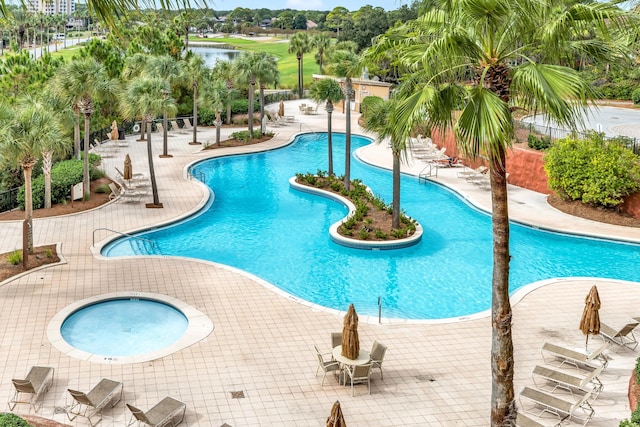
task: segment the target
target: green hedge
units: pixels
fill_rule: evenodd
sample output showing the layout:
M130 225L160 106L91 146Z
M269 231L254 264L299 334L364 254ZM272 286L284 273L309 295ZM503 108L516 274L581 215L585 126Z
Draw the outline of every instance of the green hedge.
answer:
M632 100L634 104L640 104L640 88L638 88L634 90L632 94Z
M84 169L83 161L72 159L57 163L52 167L51 174L51 192L52 204L64 203L71 197L71 187L76 184L82 182ZM33 209L39 209L44 207L44 198L45 186L44 177L42 175L32 180L32 191ZM100 156L94 154L90 154L90 170L91 180L95 179L102 174L94 166L100 162ZM19 190L17 198L21 210L25 209L24 190L24 184Z
M609 208L618 206L622 203L624 197L637 191L640 187L640 159L621 141L615 140L605 141L603 135L594 132L586 139L577 139L570 137L556 141L545 156L545 169L549 178L548 186L560 196L566 199L580 200L584 203L599 205Z
M9 413L0 413L0 427L30 427L30 424L23 419L13 414Z

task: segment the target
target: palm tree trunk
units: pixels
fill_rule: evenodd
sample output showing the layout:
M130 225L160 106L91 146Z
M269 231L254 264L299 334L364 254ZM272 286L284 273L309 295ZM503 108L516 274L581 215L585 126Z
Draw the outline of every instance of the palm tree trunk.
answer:
M249 102L248 121L249 139L253 139L253 122L254 100L254 83L250 81L249 96Z
M140 136L138 140L139 141L143 141L145 140L146 124L146 120L147 119L143 118L141 120Z
M79 126L80 113L79 108L75 104L73 108L74 112L74 146L75 156L77 160L81 159L80 136L80 124Z
M43 164L42 168L45 181L44 209L48 209L51 208L51 179L52 157L53 153L51 151L47 151L42 153L43 159Z
M90 183L89 164L90 126L90 114L84 113L84 148L83 171L83 184L84 200L90 200Z
M194 99L193 104L193 125L192 134L193 138L191 144L192 145L196 145L201 144L197 140L197 135L198 113L198 105L197 101L198 91L198 84L193 85L194 89L193 94Z
M329 176L334 176L333 167L332 143L332 117L333 105L329 100L327 103L328 123L328 172Z
M27 245L27 253L23 253L23 259L27 259L28 255L33 253L33 234L32 230L33 218L33 209L32 186L32 182L31 178L32 174L33 162L29 165L23 165L23 172L25 184L25 221L27 225L26 233Z
M157 207L161 208L163 206L159 201L157 185L156 181L152 150L151 131L151 122L150 119L147 123L147 149L149 168L149 174L152 187L153 203L151 206L147 204L147 207Z
M172 157L172 156L168 154L168 124L167 115L166 102L163 111L163 154L159 157L163 158L167 158Z
M259 94L260 114L260 123L262 124L265 113L264 110L264 85L260 82L259 89Z
M302 99L302 56L299 55L297 59L298 59L298 91L299 99Z
M490 158L490 174L492 198L493 248L492 313L492 355L491 359L492 375L492 401L491 416L492 426L514 425L516 414L513 379L514 365L511 321L513 317L509 299L509 225L506 172L505 165L506 153L502 145L499 152Z
M351 99L352 87L350 78L347 78L345 84L346 90L345 97L346 109L345 113L346 121L345 149L345 164L344 181L344 185L347 190L350 190L350 162L351 140L351 116L350 111Z
M400 152L394 148L392 153L393 155L393 172L392 195L392 228L399 229L400 227L400 180L401 176L400 171ZM394 143L395 141L391 142Z
M231 123L231 117L232 111L231 102L228 102L227 105L227 115L226 119L227 125L230 125Z
M216 112L216 120L215 124L216 128L216 143L219 147L220 141L220 134L222 122L221 120L221 116L220 112Z

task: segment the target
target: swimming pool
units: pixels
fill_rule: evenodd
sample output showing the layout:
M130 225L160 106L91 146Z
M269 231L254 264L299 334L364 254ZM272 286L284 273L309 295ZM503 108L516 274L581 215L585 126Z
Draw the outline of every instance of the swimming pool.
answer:
M388 251L369 251L343 247L331 242L328 233L330 225L344 217L347 211L342 204L325 198L291 189L287 181L295 174L327 169L326 134L303 134L287 147L263 153L211 159L194 165L192 169L202 172L216 199L197 216L173 225L138 234L155 242L154 250L139 240L125 238L115 241L102 251L105 256L143 255L150 253L203 259L233 266L253 274L297 297L330 308L345 310L352 301L360 314L377 315L378 296L382 299L383 317L414 319L436 319L465 316L488 309L491 303L492 238L490 216L470 206L455 193L437 184L420 182L416 177L402 176L402 209L420 222L424 229L422 241L413 247ZM511 291L529 283L549 278L574 276L601 277L640 281L640 247L636 245L562 235L511 224ZM352 161L351 177L360 179L387 202L391 200L391 172ZM343 173L344 134L333 134L334 164L337 174ZM352 136L352 150L372 142L368 138Z

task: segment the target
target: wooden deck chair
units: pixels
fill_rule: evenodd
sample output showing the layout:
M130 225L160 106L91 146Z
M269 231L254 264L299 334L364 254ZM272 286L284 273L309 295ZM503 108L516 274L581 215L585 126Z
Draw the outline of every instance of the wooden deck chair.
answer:
M67 410L67 415L69 420L73 420L78 416L86 418L91 426L98 424L102 418L103 409L110 403L113 408L120 400L123 393L123 383L111 380L105 378L100 381L89 393L68 389L69 393L73 399L73 403ZM92 419L95 416L99 417L94 423Z
M601 322L600 327L600 333L604 338L617 346L614 351L615 353L623 347L625 347L631 350L635 350L638 345L638 342L632 331L640 324L640 322L635 320L629 323L628 323L621 328L617 330L606 324Z
M585 352L546 342L545 341L541 350L542 356L546 363L550 364L555 360L561 368L566 363L574 366L580 371L581 367L585 368L589 370L593 368L594 364L598 364L606 368L608 361L603 352L608 348L608 343L604 343L598 348L589 352Z
M531 408L526 411L535 415L540 416L546 413L555 414L561 423L570 418L576 418L581 420L585 426L593 416L595 411L588 401L592 393L585 393L579 396L574 396L573 400L566 400L558 395L554 395L541 390L529 387L524 387L520 394L521 408L525 407L523 400L533 404Z
M25 379L11 379L15 390L8 402L10 410L13 410L18 403L25 403L30 405L30 409L33 408L34 412L38 412L43 403L37 406L37 402L50 387L53 381L54 375L54 368L48 367L33 366L29 371ZM21 398L21 395L28 395L28 397Z
M172 426L176 426L183 421L186 410L186 404L170 397L166 397L146 413L130 404L126 404L127 408L131 411L132 416L127 426L131 426L136 423L139 426L146 425L154 427Z
M536 365L532 372L533 381L536 386L541 389L540 380L552 384L552 393L559 388L567 390L573 395L574 390L578 390L580 394L590 391L595 399L603 388L603 384L598 377L603 370L602 366L595 367L583 375L562 371L545 366Z

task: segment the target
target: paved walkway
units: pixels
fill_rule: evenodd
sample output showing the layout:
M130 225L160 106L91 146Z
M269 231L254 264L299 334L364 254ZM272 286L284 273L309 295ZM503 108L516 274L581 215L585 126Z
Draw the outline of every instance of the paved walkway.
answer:
M53 366L57 371L53 386L45 396L40 415L65 422L64 407L70 403L66 388L88 391L103 377L124 382L124 401L146 410L167 395L187 403L186 421L189 426L257 426L262 425L323 426L334 400L340 399L348 426L488 426L491 387L490 358L491 327L489 317L452 323L385 324L363 321L359 328L362 348L368 349L375 339L387 345L383 382L376 370L368 396L364 386L357 387L355 397L329 377L321 387L313 345L329 351L331 333L342 329L342 314L303 305L272 290L257 278L226 266L196 260L162 257L104 259L94 253L115 234L105 229L129 232L179 219L200 208L209 193L200 183L187 179L187 165L200 159L239 151L229 148L203 152L199 146L188 145L190 134L172 133L169 142L170 159L159 159L161 136L154 133L154 159L163 209L145 209L144 204L114 202L93 211L71 216L34 220L34 240L37 245L57 242L67 263L28 274L0 286L0 361L0 401L6 401L11 391L10 379L24 376L31 365ZM75 301L101 294L129 291L157 293L177 298L205 313L213 321L214 330L206 339L173 354L147 362L129 364L93 363L64 355L49 343L46 328L53 315ZM636 283L568 278L538 284L514 296L515 392L532 383L530 374L534 365L542 362L540 347L547 340L577 347L584 347L584 338L577 328L586 293L597 282L602 302L601 318L617 326L638 313L639 287ZM610 226L573 218L549 208L539 194L509 187L512 217L546 226L640 240L639 230ZM611 360L601 379L606 387L594 404L596 415L590 426L612 426L630 413L626 396L627 384L637 353L625 350L608 354ZM320 109L317 115L296 115L295 123L273 129L277 137L267 143L245 147L250 151L285 145L297 131L325 130L326 114ZM454 170L440 170L437 178L483 208L489 207L489 193L456 178ZM103 160L105 171L111 176L127 152L132 156L134 171L147 173L146 146L131 135L129 149L122 149L117 157ZM21 221L1 223L0 253L21 246ZM373 163L390 166L390 156L384 143L361 150L358 155ZM129 417L123 403L104 410L103 426L122 426ZM344 130L344 116L338 110L333 114L335 131ZM200 141L212 141L216 131L202 128L198 137ZM297 113L297 101L287 102L287 114ZM406 171L418 171L423 165L411 161ZM26 405L17 406L17 413L26 413ZM81 419L70 425L88 425ZM244 398L234 398L240 390Z

